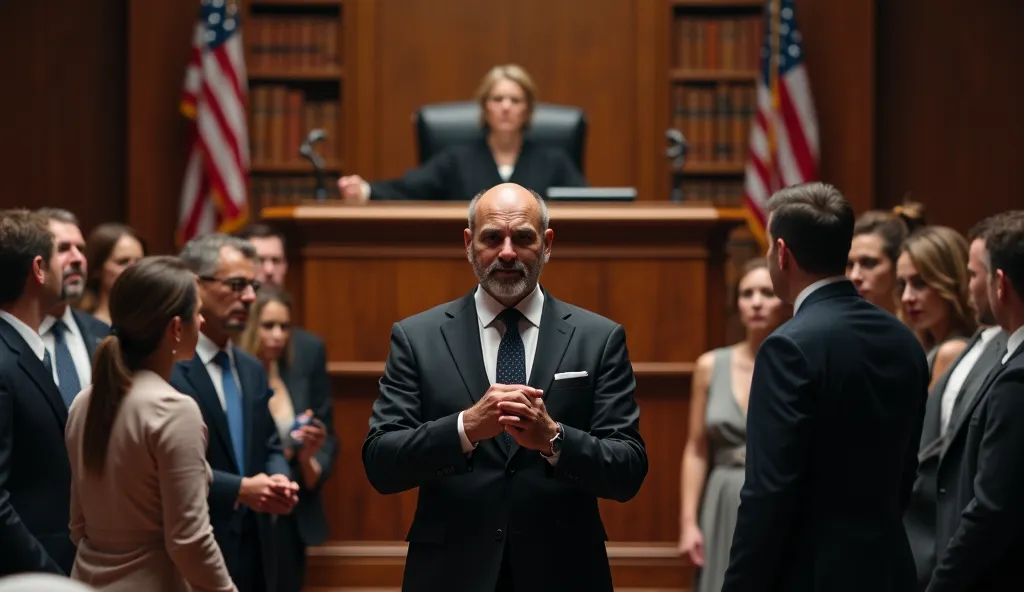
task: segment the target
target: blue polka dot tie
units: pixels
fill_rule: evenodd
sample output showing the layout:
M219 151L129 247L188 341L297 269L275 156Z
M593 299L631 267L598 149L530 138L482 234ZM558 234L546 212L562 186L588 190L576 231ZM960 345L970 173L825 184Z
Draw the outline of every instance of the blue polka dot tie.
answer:
M504 324L505 330L499 346L495 377L496 383L508 385L526 385L526 372L525 349L519 330L519 322L522 316L521 312L513 308L508 308L498 315L498 319ZM509 433L502 431L502 440L506 447L510 448L513 440Z

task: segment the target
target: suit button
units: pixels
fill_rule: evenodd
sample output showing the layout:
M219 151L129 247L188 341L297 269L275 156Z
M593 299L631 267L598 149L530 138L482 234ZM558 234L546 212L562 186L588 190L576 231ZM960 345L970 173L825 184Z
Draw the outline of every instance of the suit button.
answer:
M508 471L509 474L514 474L515 472L515 468L509 468Z
M503 535L504 535L503 531L501 529L497 529L494 536L495 536L495 540L500 541L503 539Z
M946 488L941 488L941 486L938 490L939 495L945 495L946 493Z

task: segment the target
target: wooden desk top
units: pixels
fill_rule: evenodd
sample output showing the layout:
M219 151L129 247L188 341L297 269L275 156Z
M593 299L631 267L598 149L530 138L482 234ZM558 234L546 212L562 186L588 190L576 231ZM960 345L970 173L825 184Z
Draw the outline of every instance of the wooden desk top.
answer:
M358 205L350 205L334 202L322 204L315 203L264 208L261 214L264 220L281 222L366 221L388 221L401 222L424 221L465 221L468 204L464 202L396 202L374 202ZM709 221L738 222L746 219L743 209L737 208L717 208L709 205L687 204L659 201L607 202L552 202L548 204L550 218L554 221L653 221L666 222Z

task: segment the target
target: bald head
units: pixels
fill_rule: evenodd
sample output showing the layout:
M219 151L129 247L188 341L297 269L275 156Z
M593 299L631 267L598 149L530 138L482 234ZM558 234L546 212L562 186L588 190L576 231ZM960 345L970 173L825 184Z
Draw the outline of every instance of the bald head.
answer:
M549 228L549 218L546 203L539 194L514 183L503 183L477 194L469 203L468 214L468 226L471 233L475 232L479 222L478 215L482 217L495 210L509 212L517 211L527 213L530 219L536 221L538 232L542 234Z
M543 199L534 192L515 184L505 183L494 187L478 195L470 202L468 218L469 227L464 231L466 253L482 288L499 302L508 307L514 306L536 288L542 270L550 254L553 232L548 226L547 209Z

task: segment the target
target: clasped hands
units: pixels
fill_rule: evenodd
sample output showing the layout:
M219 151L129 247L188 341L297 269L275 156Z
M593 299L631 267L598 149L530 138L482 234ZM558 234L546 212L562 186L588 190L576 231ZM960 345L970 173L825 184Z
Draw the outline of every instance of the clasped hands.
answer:
M262 473L251 477L244 477L240 488L238 501L256 511L273 514L289 514L297 502L299 488L298 484L281 474L269 475Z
M548 415L542 397L543 391L528 386L495 384L469 409L463 413L463 425L467 438L473 443L492 438L505 431L522 447L539 451L547 455L551 455L551 440L558 432L558 424Z

